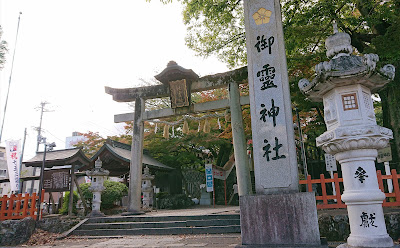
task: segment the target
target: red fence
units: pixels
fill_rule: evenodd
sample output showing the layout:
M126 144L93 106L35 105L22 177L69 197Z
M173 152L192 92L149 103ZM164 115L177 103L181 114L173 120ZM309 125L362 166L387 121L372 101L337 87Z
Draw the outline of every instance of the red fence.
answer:
M39 196L34 192L31 196L28 193L24 194L12 195L9 197L5 194L0 200L1 207L0 208L0 220L22 219L26 217L31 217L36 220L37 212L37 201L39 201ZM44 196L44 191L43 189L41 201L43 202Z
M306 180L300 180L299 183L307 186L307 192L313 192L312 184L320 184L322 195L316 195L317 205L317 209L329 209L346 208L346 206L341 200L341 195L343 191L343 178L338 178L337 173L334 173L334 178L325 178L324 174L320 174L320 179L311 179L311 176L309 174ZM400 193L399 182L400 174L398 174L394 168L391 172L391 175L382 175L381 171L377 171L377 176L379 187L385 194L386 198L382 205L385 207L400 206ZM392 179L393 189L393 193L389 193L385 192L384 181L382 180L386 180L386 184L388 179ZM336 195L327 195L327 183L331 184L333 181L335 185Z

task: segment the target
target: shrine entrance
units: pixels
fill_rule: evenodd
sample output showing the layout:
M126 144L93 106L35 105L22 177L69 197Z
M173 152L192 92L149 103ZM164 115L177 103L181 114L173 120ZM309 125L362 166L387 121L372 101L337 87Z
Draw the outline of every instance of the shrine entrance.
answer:
M222 110L229 108L231 113L231 120L235 162L239 196L251 194L252 190L249 167L249 162L247 156L246 142L243 125L242 109L241 106L249 104L249 96L240 96L239 85L247 83L248 76L246 67L227 72L203 77L199 78L192 70L183 68L172 60L161 73L155 76L162 84L158 85L143 87L120 89L105 87L106 93L112 95L114 101L121 102L135 102L134 113L119 114L114 116L114 122L118 123L122 122L133 121L132 148L130 166L130 182L129 187L128 214L142 214L141 207L142 161L143 153L144 121L150 121L156 119L188 114ZM225 99L200 103L191 103L191 93L204 91L226 87L228 89L229 97ZM157 110L145 111L145 106L146 100L164 97L169 96L171 101L171 108L161 109Z

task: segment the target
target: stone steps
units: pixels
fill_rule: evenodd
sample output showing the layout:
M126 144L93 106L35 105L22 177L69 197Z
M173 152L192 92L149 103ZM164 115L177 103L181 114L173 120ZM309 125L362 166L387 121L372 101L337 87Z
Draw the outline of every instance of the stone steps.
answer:
M108 217L95 218L89 219L70 234L84 236L110 236L133 235L167 235L190 234L205 234L210 233L214 234L225 233L240 233L240 217L237 213L232 215L209 215L187 216L152 216L148 217L144 216L130 216Z

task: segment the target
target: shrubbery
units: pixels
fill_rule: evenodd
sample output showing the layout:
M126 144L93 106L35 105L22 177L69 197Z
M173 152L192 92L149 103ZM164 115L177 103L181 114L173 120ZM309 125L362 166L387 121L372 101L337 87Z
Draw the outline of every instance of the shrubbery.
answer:
M167 193L163 192L158 194L157 195L158 203L158 207L161 209L177 209L186 208L193 205L194 204L192 200L184 194L170 195Z
M69 202L70 197L69 199L70 192L69 191L65 193L63 200L62 207L59 211L60 214L68 214ZM73 194L73 208L72 212L75 214L77 214L77 210L76 206L78 199L78 195L76 191L74 191Z
M128 191L128 187L124 184L123 183L106 180L104 183L105 190L102 192L101 197L101 209L110 209L114 207L114 201L119 201L123 198L122 197L127 195ZM88 204L91 206L92 205L92 201L93 195L91 191L89 191L90 183L85 183L80 185L81 191L82 189L83 196Z

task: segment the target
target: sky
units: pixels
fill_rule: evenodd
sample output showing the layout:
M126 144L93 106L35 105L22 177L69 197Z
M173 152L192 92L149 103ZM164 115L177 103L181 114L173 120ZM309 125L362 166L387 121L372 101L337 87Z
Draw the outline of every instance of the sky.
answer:
M15 57L2 140L0 146L5 146L5 140L19 139L23 140L25 127L27 131L24 160L31 158L35 155L37 131L33 128L39 126L40 118L40 102L48 102L45 108L49 111L43 114L42 129L47 141L56 143L56 149L65 149L65 137L71 136L73 132L98 132L104 137L124 133L123 124L113 123L114 114L133 112L126 103L118 103L112 100L112 96L105 93L104 87L125 88L141 86L142 80L153 81L155 75L162 71L171 59L183 67L194 70L200 77L230 70L215 58L204 59L196 56L194 52L186 47L184 39L186 30L182 20L182 8L178 1L164 6L157 0L152 0L150 4L144 0L0 0L0 24L3 29L3 39L9 43L8 62L0 74L0 120L3 119L4 107L11 69L12 55L15 48ZM16 48L15 44L19 12L22 12Z

